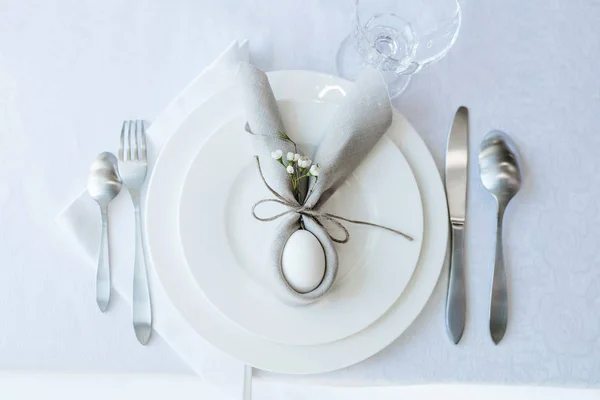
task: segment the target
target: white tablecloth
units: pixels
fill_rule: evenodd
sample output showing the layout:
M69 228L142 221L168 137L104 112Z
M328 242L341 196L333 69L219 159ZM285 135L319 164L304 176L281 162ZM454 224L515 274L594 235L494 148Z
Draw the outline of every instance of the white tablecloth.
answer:
M148 400L162 400L169 398L180 400L231 400L216 388L192 376L157 374L132 375L118 374L88 374L10 373L0 373L0 391L3 400L28 400L42 398L46 400L121 400L143 399ZM378 400L411 400L434 399L455 400L544 400L597 400L600 391L592 389L569 388L519 387L478 385L431 385L363 387L358 386L342 387L259 381L254 383L253 398L263 400L271 399L300 400L320 398L330 400L365 400L374 398Z
M453 50L439 63L421 72L396 104L424 137L441 167L448 126L455 108L462 103L471 108L471 174L468 216L468 314L466 331L460 346L452 346L446 336L443 319L445 275L422 315L401 338L380 354L352 368L315 377L288 377L321 382L377 384L457 381L592 386L600 386L600 277L599 226L600 162L598 156L600 116L600 3L593 1L500 0L464 1L463 29ZM233 39L250 38L253 61L263 69L310 69L334 73L336 49L350 28L351 2L338 0L172 1L151 0L61 1L0 1L0 323L0 368L123 372L187 373L191 372L159 338L146 348L139 346L132 332L129 307L117 297L109 314L100 315L94 300L94 277L54 224L55 214L77 194L85 181L90 161L101 150L115 150L121 120L140 117L151 119ZM487 319L494 233L494 202L479 184L475 155L481 138L492 128L500 128L514 136L525 162L525 185L506 215L505 240L511 301L508 333L500 346L495 347L488 336Z

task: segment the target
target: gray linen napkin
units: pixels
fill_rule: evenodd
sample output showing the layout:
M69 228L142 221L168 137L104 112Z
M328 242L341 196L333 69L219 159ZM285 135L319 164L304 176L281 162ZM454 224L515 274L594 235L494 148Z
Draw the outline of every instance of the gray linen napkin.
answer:
M378 70L368 68L358 78L353 88L325 128L325 132L313 158L320 168L319 179L314 191L304 202L305 207L318 210L363 160L390 126L392 119L392 111L387 92ZM310 216L294 213L282 216L276 229L277 233L270 250L268 264L265 268L265 277L268 284L278 297L291 305L306 305L318 300L326 294L334 283L338 268L338 259L336 250L329 234L321 222ZM263 173L267 183L282 196L295 205L301 205L294 197L290 179L284 168L271 158L270 153L279 148L285 153L295 151L293 144L279 138L279 132L287 132L281 120L277 104L265 73L249 63L241 63L238 73L239 83L241 88L248 127L253 134L254 149L260 160ZM318 287L308 293L299 293L288 284L283 275L281 263L282 253L286 243L292 233L301 228L301 220L305 229L311 232L320 242L325 252L326 268L324 277ZM300 200L304 199L306 186L300 189ZM302 149L298 149L298 153L302 154Z

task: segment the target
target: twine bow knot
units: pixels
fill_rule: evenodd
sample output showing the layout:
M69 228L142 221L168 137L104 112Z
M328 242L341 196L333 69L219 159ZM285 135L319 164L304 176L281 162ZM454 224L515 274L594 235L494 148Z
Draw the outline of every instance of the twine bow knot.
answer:
M381 225L365 221L355 220L350 219L337 215L312 209L299 204L295 201L290 200L281 195L268 184L263 174L258 156L255 156L258 171L263 182L267 189L276 197L274 198L263 199L256 202L252 208L252 214L255 219L262 222L268 222L273 221L290 214L297 214L303 216L308 216L314 218L320 225L324 226L325 221L332 223L344 233L344 237L340 239L333 237L329 231L326 231L333 242L340 243L347 243L350 239L350 234L348 230L340 221L342 221L354 224L370 226L386 230L402 236L412 242L412 237L400 231ZM276 203L287 207L287 210L269 217L261 217L257 215L256 210L258 206L267 203Z

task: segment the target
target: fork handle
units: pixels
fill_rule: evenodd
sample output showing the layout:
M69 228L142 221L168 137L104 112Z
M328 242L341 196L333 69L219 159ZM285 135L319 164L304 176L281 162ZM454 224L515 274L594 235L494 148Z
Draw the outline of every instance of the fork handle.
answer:
M132 194L135 212L135 254L133 284L133 321L135 333L138 340L143 345L147 344L152 332L152 320L151 303L148 278L144 252L144 246L139 195L139 193Z
M108 215L106 207L101 207L102 228L100 250L97 269L96 286L96 301L101 312L105 312L108 307L110 299L111 286L110 273L110 260L109 251L108 228Z

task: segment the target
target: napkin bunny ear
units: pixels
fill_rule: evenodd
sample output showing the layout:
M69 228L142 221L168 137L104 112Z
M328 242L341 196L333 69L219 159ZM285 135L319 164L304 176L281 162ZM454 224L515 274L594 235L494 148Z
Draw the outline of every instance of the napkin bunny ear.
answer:
M286 132L285 127L281 119L277 103L266 75L263 71L246 62L239 63L237 76L241 89L241 93L247 124L253 135L253 143L255 154L266 161L262 163L263 172L267 180L277 191L287 198L294 198L289 178L285 170L271 159L270 154L276 150L281 150L284 154L295 151L293 144L279 139L278 132Z
M325 132L314 156L314 160L319 163L320 174L318 184L305 205L310 208L320 208L361 163L391 125L393 113L387 90L380 72L372 68L367 68L360 74L351 91L349 91L344 100L326 127Z

